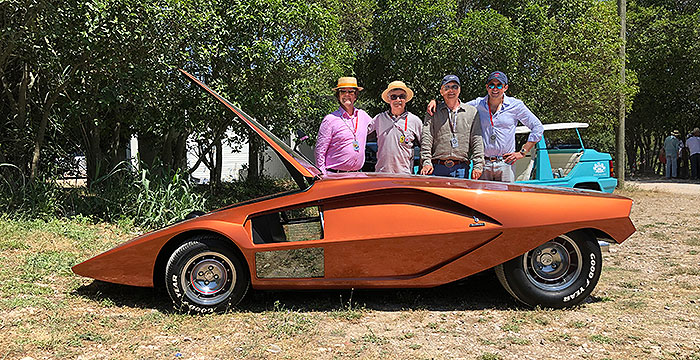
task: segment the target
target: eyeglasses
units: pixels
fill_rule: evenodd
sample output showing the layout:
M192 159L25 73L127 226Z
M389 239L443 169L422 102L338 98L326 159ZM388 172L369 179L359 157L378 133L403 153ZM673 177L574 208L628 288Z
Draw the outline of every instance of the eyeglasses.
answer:
M339 89L338 91L342 94L355 94L358 92L354 89Z
M444 91L445 90L455 90L459 89L459 85L455 84L449 85L451 84L447 84L443 86Z
M406 94L393 94L389 95L389 97L391 100L403 99L406 99Z
M496 88L500 90L501 89L503 89L504 85L500 83L496 85L497 84L492 83L490 84L488 84L488 88L491 89L492 89Z

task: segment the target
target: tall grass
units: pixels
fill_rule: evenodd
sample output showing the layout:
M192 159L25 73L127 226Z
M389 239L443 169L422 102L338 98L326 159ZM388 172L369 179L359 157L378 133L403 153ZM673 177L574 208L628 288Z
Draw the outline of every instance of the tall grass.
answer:
M190 212L197 210L204 210L206 199L200 194L194 191L181 171L170 172L163 170L135 170L127 163L122 163L116 167L108 174L92 182L86 191L71 191L72 212L80 214L93 216L101 220L112 221L127 219L141 227L148 229L162 226L181 219Z
M21 169L14 165L10 164L0 164L0 205L5 213L14 218L25 218L25 217L42 219L46 220L53 217L58 213L64 212L61 190L54 178L46 177L41 177L30 182L25 178Z
M106 175L94 181L87 187L64 187L58 180L58 176L41 178L29 182L22 178L20 169L12 165L7 165L0 177L0 213L11 219L51 219L77 216L90 218L96 221L123 222L136 225L146 230L161 227L184 218L191 211L207 211L234 203L265 195L288 190L295 187L292 182L263 176L253 181L244 180L225 183L216 188L205 185L191 185L186 174L179 170L175 171L142 169L138 171L124 161Z

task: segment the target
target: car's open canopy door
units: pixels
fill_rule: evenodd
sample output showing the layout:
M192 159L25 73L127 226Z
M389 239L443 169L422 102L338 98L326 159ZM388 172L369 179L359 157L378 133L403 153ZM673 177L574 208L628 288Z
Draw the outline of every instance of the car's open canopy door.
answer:
M195 84L199 86L215 98L240 118L266 142L278 155L285 164L293 178L299 183L299 177L306 178L311 184L322 172L308 159L303 155L297 152L254 119L196 78L184 70L179 69L185 76ZM303 188L302 184L298 184Z

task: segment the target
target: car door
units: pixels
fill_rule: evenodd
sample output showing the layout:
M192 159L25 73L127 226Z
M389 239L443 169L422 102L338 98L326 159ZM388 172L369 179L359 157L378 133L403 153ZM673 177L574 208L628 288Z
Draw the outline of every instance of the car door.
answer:
M325 275L326 279L364 279L409 278L424 275L462 256L497 236L500 232L499 227L470 208L432 194L414 189L394 189L374 191L331 200L323 204L324 229Z

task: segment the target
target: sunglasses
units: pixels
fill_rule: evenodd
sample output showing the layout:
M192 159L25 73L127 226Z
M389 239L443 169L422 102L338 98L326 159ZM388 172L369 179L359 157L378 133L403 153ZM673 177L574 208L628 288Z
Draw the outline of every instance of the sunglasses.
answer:
M403 99L406 99L406 94L393 94L389 95L389 97L391 100Z
M354 89L339 89L338 91L342 94L355 94L358 92Z
M492 89L496 88L500 90L501 89L503 89L504 85L500 83L496 85L497 84L492 83L490 84L488 84L488 88L491 89Z
M445 90L455 90L459 89L459 85L455 84L449 85L451 84L447 84L443 86L444 91Z

